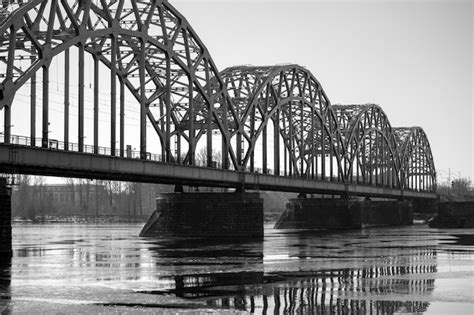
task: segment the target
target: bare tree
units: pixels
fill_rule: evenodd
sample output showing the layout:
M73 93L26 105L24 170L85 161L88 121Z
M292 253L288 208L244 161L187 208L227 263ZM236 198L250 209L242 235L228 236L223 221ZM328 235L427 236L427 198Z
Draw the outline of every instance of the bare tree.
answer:
M449 200L456 201L471 200L474 196L474 190L471 186L471 180L464 178L459 178L452 181L450 186L443 184L438 185L437 189L437 193L443 198Z
M95 217L98 218L99 216L99 211L101 203L101 195L99 191L99 187L102 186L102 182L100 180L96 180L94 181L95 195Z
M451 184L452 191L455 193L460 194L466 195L470 193L471 189L471 182L469 179L463 178L457 178L459 179L454 179Z
M31 192L32 188L31 184L32 180L32 177L28 175L17 175L16 181L17 189L14 190L12 197L12 214L15 216L19 216L23 218L33 219L35 215L35 211L32 200L33 196Z
M77 199L76 184L76 180L72 178L65 178L65 182L66 184L69 188L71 195L71 199L69 203L70 211L67 211L67 213L72 214L70 213L76 213L77 209L77 204L76 197Z
M195 158L196 162L197 165L201 165L204 166L208 165L207 160L208 159L207 154L207 147L202 147L198 150L197 150ZM217 163L221 161L222 159L222 155L220 151L212 149L212 160L211 162Z

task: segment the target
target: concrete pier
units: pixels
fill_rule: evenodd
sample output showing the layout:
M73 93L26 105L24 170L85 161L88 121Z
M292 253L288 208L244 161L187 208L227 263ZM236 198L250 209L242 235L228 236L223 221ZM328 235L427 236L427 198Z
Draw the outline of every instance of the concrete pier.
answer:
M263 238L263 202L258 193L167 193L160 196L156 201L156 210L150 217L140 233L140 236L169 236L220 237L257 238Z
M292 199L287 203L285 211L275 225L275 229L358 229L366 227L379 226L391 226L408 225L413 224L413 212L410 202L406 201L366 201L340 199L302 198Z
M7 260L11 259L12 255L12 239L11 216L11 193L10 188L7 187L7 183L5 178L0 178L0 260Z

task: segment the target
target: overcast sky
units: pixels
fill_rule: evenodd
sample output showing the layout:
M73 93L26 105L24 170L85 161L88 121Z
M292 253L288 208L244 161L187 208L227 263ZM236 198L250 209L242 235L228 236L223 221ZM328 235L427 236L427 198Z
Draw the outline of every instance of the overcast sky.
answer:
M428 135L441 181L446 181L449 167L453 176L474 177L473 123L474 119L472 90L473 64L472 1L454 0L368 1L233 1L176 0L170 1L187 19L209 50L220 71L229 66L246 64L259 65L271 65L281 63L296 63L307 67L321 83L332 103L351 104L375 103L381 105L390 119L392 126L421 126Z

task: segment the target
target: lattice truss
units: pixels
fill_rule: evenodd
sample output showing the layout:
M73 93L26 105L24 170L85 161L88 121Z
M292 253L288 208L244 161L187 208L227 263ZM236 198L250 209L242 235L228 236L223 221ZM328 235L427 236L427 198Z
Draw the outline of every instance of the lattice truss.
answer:
M211 86L206 83L215 76L220 83L219 75L207 51L187 22L167 1L77 1L55 0L49 1L18 1L11 14L5 16L0 28L2 49L0 56L2 64L1 73L3 80L0 97L0 108L10 106L16 91L41 68L47 79L49 65L55 56L66 51L73 45L79 47L79 60L83 60L84 52L91 53L96 63L101 62L111 69L111 78L118 77L134 96L141 106L141 152L146 153L145 118L149 119L158 135L167 161L173 161L176 157L171 152L170 143L172 136L178 136L189 143L189 151L185 160L190 161L199 137L196 133L200 122L210 119L222 135L224 146L230 156L234 156L229 148L225 123L216 119L217 113L227 106L226 93L221 83ZM185 129L179 127L185 119L198 125ZM22 60L30 60L30 65L25 68L19 65ZM205 117L194 108L208 109ZM225 121L235 124L236 117L230 116ZM112 139L111 146L115 146L116 139ZM115 104L111 109L115 113Z
M420 190L429 190L436 185L436 172L428 138L422 128L418 127L413 127L409 128L394 128L394 130L399 148L399 152L401 163L401 167L400 178L404 187Z
M337 105L333 107L339 120L339 128L341 129L347 149L345 156L345 177L352 182L365 183L395 187L399 187L399 180L398 176L400 167L399 157L397 151L397 143L387 116L379 106L371 104L369 105L353 105L343 106Z
M219 73L206 48L184 17L166 1L116 0L18 0L4 2L0 14L0 108L4 113L4 140L10 142L11 109L16 92L27 82L31 82L31 111L35 108L35 79L38 72L42 72L42 146L48 146L48 107L49 71L52 60L60 54L64 54L65 72L69 71L69 50L73 47L78 49L78 106L78 151L84 151L84 63L84 54L91 54L94 66L94 153L97 153L99 132L98 109L98 74L99 64L105 65L110 71L110 141L111 155L124 155L123 89L129 89L139 107L140 127L140 158L147 159L147 123L151 125L159 139L162 161L196 165L196 149L204 143L206 166L215 166L218 161L221 168L372 185L434 191L436 174L429 144L425 134L421 128L392 128L387 116L379 106L371 104L366 105L332 106L320 84L308 70L298 65L285 65L264 67L240 66L228 68ZM69 80L66 74L64 85L64 111L68 111ZM64 140L67 151L69 142L67 114L65 117ZM31 112L31 139L35 138L35 113ZM119 110L120 122L115 122ZM116 105L118 90L121 97ZM217 162L216 152L222 153ZM115 135L118 124L119 136Z
M297 65L287 65L268 67L241 66L228 68L220 73L233 103L233 107L240 123L240 130L236 129L231 131L231 138L235 137L237 157L244 167L249 166L250 170L254 169L255 152L258 145L262 146L263 171L266 172L268 149L272 149L274 173L278 173L282 164L283 171L289 175L301 176L315 178L319 173L322 178L327 176L331 178L340 176L337 172L340 168L339 152L343 150L341 138L339 134L336 121L331 109L330 104L320 84L308 70ZM279 161L281 155L284 161ZM329 165L325 166L326 159Z

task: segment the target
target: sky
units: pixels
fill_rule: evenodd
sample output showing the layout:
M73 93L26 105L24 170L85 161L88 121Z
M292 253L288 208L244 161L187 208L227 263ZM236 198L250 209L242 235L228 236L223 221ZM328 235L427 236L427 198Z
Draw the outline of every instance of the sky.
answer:
M294 63L302 65L312 72L322 85L332 104L356 104L375 103L383 107L393 127L420 126L427 132L440 182L447 182L449 172L452 179L459 176L474 179L473 80L473 6L472 1L460 0L323 1L293 1L175 0L171 2L186 18L208 49L219 70L235 65L270 65L286 63Z

